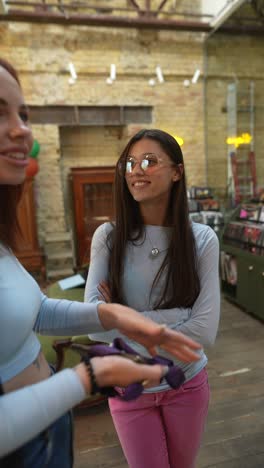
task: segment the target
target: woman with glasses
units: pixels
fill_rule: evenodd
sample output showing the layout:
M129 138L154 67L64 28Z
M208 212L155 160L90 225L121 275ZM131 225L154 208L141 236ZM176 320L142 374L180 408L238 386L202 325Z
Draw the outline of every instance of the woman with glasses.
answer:
M33 140L29 122L29 112L24 100L18 76L12 65L0 58L0 391L0 468L45 468L70 468L72 464L72 429L70 409L89 395L105 387L114 385L127 386L132 383L144 381L158 382L164 373L164 367L159 364L155 366L141 365L124 358L116 356L93 357L90 361L83 362L73 369L66 369L54 375L44 356L36 333L47 335L72 335L103 331L116 328L138 341L154 354L156 346L160 346L177 356L183 355L187 361L197 360L197 355L192 351L201 347L182 334L160 326L129 308L116 304L87 304L62 300L49 299L42 293L33 278L24 269L12 253L15 243L15 233L19 230L16 211L22 192L26 169Z
M166 324L170 329L182 332L206 346L213 345L219 323L220 299L218 272L218 261L219 251L218 240L213 230L207 226L191 222L188 213L184 164L181 148L173 137L164 131L147 129L139 131L128 143L117 162L115 180L115 197L116 217L115 222L101 225L94 234L91 249L91 258L84 299L93 304L115 301L137 309L146 317L150 318L158 324ZM207 358L202 348L198 362L187 363L179 357L174 361L185 373L185 383L177 390L170 389L164 380L157 386L149 385L138 399L130 403L109 398L110 409L119 438L130 468L194 468L204 428L208 409L209 389L206 370ZM92 339L110 342L117 336L115 332L90 335ZM131 339L127 343L141 353L142 347ZM166 352L162 350L160 355L167 356ZM118 388L121 395L124 389Z

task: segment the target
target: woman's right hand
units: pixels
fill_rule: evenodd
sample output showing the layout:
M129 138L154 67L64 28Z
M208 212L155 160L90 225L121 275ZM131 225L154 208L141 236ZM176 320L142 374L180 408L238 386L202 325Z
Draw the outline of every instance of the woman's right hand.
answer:
M105 356L103 357L95 357L91 359L91 362L97 385L100 387L112 387L114 386L125 387L132 383L141 382L145 381L149 385L154 386L159 384L162 377L167 369L166 367L159 365L152 365L138 364L128 359L117 356ZM91 387L90 377L89 376L85 364L81 363L75 369L87 393L90 393Z
M143 345L149 352L153 356L157 354L157 347L160 347L171 355L184 362L198 361L201 357L196 353L201 347L200 345L185 335L179 332L170 329L164 325L157 324L150 319L145 317L138 312L128 307L118 304L112 304L102 303L98 305L98 313L101 323L105 330L117 329L129 338Z

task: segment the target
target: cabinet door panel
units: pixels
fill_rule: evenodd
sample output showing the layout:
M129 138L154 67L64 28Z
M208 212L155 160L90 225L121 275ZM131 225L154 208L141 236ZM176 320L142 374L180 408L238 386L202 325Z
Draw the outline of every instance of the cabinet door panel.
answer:
M45 275L44 259L43 253L39 246L35 213L35 205L34 194L33 179L30 178L26 180L23 194L20 202L18 206L18 217L21 233L17 233L16 242L17 247L15 253L15 254L26 269L32 272L40 271L43 276Z
M238 258L238 275L237 296L237 300L240 305L250 312L254 313L256 309L256 267L254 263L244 259Z
M256 270L256 291L255 308L254 312L259 318L264 319L264 266L258 265L257 269Z
M102 224L113 219L113 197L114 167L101 167L99 168L71 168L71 174L73 193L74 210L76 258L79 267L88 263L90 255L90 247L93 234L97 227Z

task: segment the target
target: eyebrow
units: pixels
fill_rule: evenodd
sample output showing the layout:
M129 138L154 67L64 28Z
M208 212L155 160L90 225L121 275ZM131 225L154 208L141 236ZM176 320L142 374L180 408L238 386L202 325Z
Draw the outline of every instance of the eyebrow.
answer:
M5 99L1 98L0 99L0 105L6 107L8 106L8 102ZM20 109L20 110L24 110L28 112L29 110L28 106L25 104L21 104Z
M2 98L0 98L0 105L5 106L9 105L8 104L7 101L6 101Z

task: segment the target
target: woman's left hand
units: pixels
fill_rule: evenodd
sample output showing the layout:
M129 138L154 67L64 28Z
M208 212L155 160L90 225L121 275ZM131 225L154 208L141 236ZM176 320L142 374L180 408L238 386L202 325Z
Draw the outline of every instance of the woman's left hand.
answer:
M164 325L159 325L132 309L118 304L99 304L98 307L99 318L104 328L108 330L115 328L131 339L140 343L148 350L151 355L157 354L156 347L160 347L167 352L171 354L181 361L188 362L197 361L201 357L194 352L202 348L200 345L182 333L171 330Z

